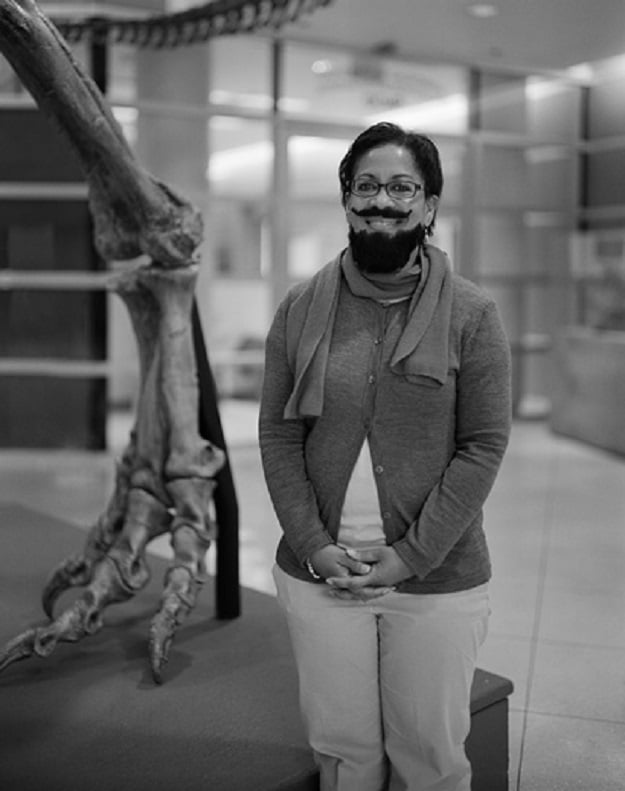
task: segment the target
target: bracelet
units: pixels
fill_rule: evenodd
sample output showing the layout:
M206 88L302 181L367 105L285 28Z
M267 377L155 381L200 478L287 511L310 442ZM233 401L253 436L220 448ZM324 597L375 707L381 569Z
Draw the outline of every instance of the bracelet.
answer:
M318 580L322 579L321 575L318 574L314 568L309 558L305 562L305 566L307 570L313 579Z

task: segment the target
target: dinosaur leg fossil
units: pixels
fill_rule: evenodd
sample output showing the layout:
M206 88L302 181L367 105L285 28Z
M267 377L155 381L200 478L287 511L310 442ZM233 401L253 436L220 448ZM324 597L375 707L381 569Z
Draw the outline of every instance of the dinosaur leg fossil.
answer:
M129 598L145 585L150 574L144 557L147 544L157 536L171 530L174 559L166 579L160 609L153 620L150 633L150 652L154 677L159 682L176 628L193 606L204 575L204 556L214 532L214 522L209 515L215 475L224 463L224 453L203 440L198 431L198 387L191 332L191 305L197 270L197 250L203 238L201 213L167 186L152 177L137 164L112 113L91 79L82 72L56 28L46 19L33 0L0 0L0 47L42 110L55 120L68 137L80 159L88 182L90 207L94 222L94 243L103 259L122 261L144 255L153 263L136 269L118 283L118 291L128 307L138 341L142 372L135 427L117 471L115 489L105 511L90 531L83 554L65 561L53 574L42 595L44 609L50 618L61 593L71 586L85 587L75 602L45 626L30 629L12 640L0 654L0 668L31 655L47 656L59 641L74 641L101 628L103 610L108 604Z
M161 308L160 340L161 362L161 378L159 391L168 426L167 451L163 472L166 489L173 503L174 516L171 528L174 559L166 577L160 610L153 618L150 631L150 654L153 676L158 683L162 680L162 670L167 661L171 642L177 627L195 605L196 597L205 577L204 557L215 532L215 525L209 514L215 476L225 461L225 454L200 437L197 430L198 410L198 393L190 317L197 270L192 268L162 270L151 268L144 272L146 285L150 288Z
M91 582L74 603L66 609L48 625L30 628L9 642L0 654L0 671L13 662L35 655L42 657L49 656L59 641L75 642L88 635L95 634L102 627L102 611L110 604L127 600L145 585L150 574L141 559L142 552L148 541L167 530L171 520L168 510L145 491L137 490L130 493L126 523L135 527L132 541L123 531L109 552L94 565Z
M111 504L90 535L81 562L67 561L53 576L44 593L44 607L50 616L54 603L62 591L74 584L87 584L86 588L77 599L48 625L29 629L12 640L0 655L0 670L13 662L33 655L48 656L59 641L76 641L99 630L102 625L102 612L109 604L129 599L148 582L149 572L144 556L146 546L152 539L168 530L172 519L170 511L171 500L162 481L163 463L167 438L163 411L159 405L160 353L160 307L135 273L131 272L121 278L117 287L128 306L137 334L142 377L135 428L125 456L124 473L118 480L120 486L111 499ZM74 568L80 569L83 574L70 575Z
M68 588L85 586L91 581L94 564L104 556L122 530L127 507L131 476L136 457L136 422L127 445L116 465L114 488L104 511L90 530L82 553L67 558L53 571L42 593L42 605L45 613L52 619L55 601ZM138 345L140 376L139 402L144 388L158 339L158 308L149 292L141 286L133 271L119 275L114 288L127 306Z
M132 444L131 442L117 465L114 488L104 511L90 529L82 553L66 558L52 573L42 592L41 598L43 610L49 618L53 617L54 605L63 592L71 588L85 586L91 581L95 564L105 555L122 529L128 501L129 480L132 461Z

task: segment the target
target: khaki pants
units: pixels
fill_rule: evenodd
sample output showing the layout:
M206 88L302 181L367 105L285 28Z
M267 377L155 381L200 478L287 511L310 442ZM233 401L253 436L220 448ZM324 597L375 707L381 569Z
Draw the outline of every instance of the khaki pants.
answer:
M486 637L489 612L487 584L459 593L420 595L391 593L369 602L344 601L328 596L328 587L297 580L275 566L274 575L279 600L287 618L298 672L302 715L321 776L321 791L470 791L471 770L463 747L470 728L470 690L479 647Z

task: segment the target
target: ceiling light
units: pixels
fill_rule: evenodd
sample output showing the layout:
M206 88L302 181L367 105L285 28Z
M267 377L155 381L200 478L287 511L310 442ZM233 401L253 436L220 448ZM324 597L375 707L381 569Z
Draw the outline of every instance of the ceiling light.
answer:
M494 17L499 14L499 9L497 5L489 3L472 3L466 7L466 11L472 16L481 19L486 19Z
M329 73L333 71L333 65L331 61L326 59L318 59L312 64L311 69L315 74L325 74Z

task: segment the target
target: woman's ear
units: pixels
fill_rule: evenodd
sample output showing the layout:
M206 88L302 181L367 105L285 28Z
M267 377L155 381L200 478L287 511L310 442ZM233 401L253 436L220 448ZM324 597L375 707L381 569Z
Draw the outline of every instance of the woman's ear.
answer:
M435 218L439 203L439 196L435 195L431 195L425 199L426 209L426 214L425 221L424 225L427 227L431 226Z

